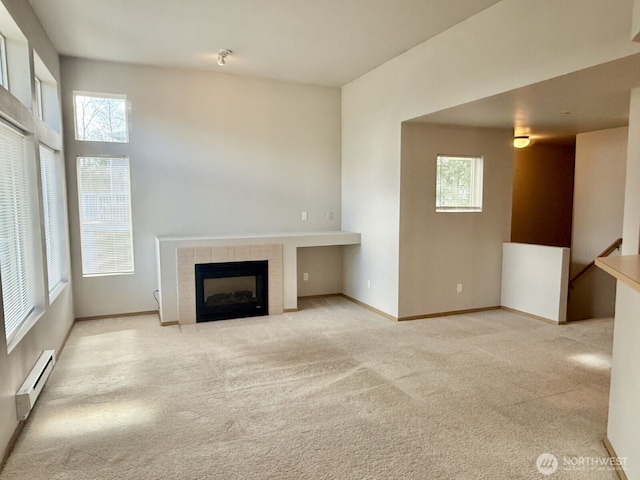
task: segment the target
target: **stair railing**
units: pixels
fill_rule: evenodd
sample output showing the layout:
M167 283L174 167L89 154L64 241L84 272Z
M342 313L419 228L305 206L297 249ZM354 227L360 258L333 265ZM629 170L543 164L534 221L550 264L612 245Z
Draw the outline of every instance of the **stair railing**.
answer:
M605 257L611 254L614 250L619 249L622 244L622 238L619 238L610 245L598 255L597 254L596 258ZM595 257L592 261L583 268L571 279L568 286L572 289L575 282L595 265Z

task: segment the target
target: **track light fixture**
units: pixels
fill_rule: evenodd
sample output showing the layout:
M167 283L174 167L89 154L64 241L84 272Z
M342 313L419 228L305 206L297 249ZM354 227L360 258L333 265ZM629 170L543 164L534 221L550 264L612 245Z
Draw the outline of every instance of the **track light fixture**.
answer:
M225 60L228 55L232 53L232 51L227 49L220 49L218 53L218 57L217 64L222 67L226 64Z

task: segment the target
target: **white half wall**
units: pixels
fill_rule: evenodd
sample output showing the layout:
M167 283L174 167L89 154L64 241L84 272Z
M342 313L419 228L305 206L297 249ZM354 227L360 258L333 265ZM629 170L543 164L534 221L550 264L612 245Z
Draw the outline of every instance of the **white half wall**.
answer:
M504 243L503 248L502 279L502 289L501 302L502 306L559 323L566 323L569 263L569 256L570 250L566 248L514 243Z
M83 60L62 57L63 107L67 153L71 238L76 316L83 317L152 310L158 308L151 293L156 289L155 236L210 237L233 235L340 230L340 167L340 89L314 86L199 71L149 67ZM99 155L126 155L130 156L135 271L133 275L82 278L75 161L77 155ZM73 90L126 94L131 106L130 144L113 144L75 141L73 125L72 96ZM301 211L306 211L308 220L302 221Z

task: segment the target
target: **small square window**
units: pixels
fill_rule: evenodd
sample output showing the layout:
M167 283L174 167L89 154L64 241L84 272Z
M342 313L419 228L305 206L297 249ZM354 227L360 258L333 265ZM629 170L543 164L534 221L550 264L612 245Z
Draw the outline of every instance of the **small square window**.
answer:
M483 183L483 157L471 156L437 155L436 187L436 212L482 212Z
M93 94L74 92L75 132L75 139L81 141L111 142L120 143L128 143L127 98L123 95Z

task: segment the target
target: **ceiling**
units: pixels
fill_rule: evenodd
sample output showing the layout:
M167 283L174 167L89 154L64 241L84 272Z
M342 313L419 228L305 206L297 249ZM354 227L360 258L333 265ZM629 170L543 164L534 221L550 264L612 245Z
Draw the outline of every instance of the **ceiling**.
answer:
M553 143L573 143L576 134L628 125L630 90L640 86L640 53L631 56L535 84L417 118L413 121L450 125L499 128L514 128L515 135L530 135L534 141Z
M201 69L305 83L339 87L362 75L405 51L498 2L493 0L159 0L29 0L59 54L92 59L171 67ZM483 127L514 128L516 134L529 134L538 141L573 142L577 133L621 126L628 123L630 89L640 86L640 54L415 119L422 122ZM233 51L223 68L216 66L217 53L222 47Z
M225 48L233 51L223 72L330 86L341 86L424 41L494 4L500 0L191 0L29 0L58 52L63 55L103 60L161 66L217 70L216 60L218 50Z

